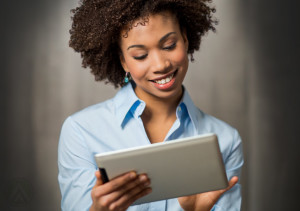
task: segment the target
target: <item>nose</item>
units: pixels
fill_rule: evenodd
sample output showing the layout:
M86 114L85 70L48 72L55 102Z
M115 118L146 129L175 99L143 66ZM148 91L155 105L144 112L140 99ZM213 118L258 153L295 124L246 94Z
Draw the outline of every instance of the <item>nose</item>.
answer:
M154 52L153 51L152 58L152 64L153 72L158 73L167 72L171 66L171 62L170 62L169 58L168 58L162 53L158 51Z

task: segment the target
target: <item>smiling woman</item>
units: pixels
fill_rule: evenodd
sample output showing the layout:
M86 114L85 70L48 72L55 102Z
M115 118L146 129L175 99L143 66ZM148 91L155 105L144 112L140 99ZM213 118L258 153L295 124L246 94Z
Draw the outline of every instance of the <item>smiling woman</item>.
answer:
M188 69L189 60L187 56L199 48L201 37L209 30L213 28L214 21L211 14L214 9L209 6L206 0L190 1L181 0L131 1L120 1L84 0L79 8L74 9L74 13L70 44L76 51L80 52L83 58L83 65L91 68L96 80L106 80L122 88L113 99L89 107L69 117L65 122L62 129L59 146L59 181L62 194L62 210L152 210L239 210L241 202L240 186L238 180L243 162L241 140L236 130L225 123L204 113L195 106L182 84ZM151 179L145 174L138 174L134 172L128 172L104 184L102 180L93 156L98 153L168 141L180 138L198 135L206 133L214 133L218 135L220 148L230 185L226 189L134 206L130 205L136 200L151 192ZM131 79L128 84L128 75Z
M125 71L130 73L131 76L136 85L135 91L138 97L142 99L147 103L152 98L166 98L170 100L174 99L177 105L182 95L182 90L181 86L188 67L188 58L187 54L188 46L188 41L185 32L181 32L178 22L175 16L169 12L162 13L150 16L148 22L145 23L145 26L139 25L128 32L128 37L121 37L120 46L122 54L121 55L121 64ZM124 30L120 33L123 34Z
M71 37L69 44L76 51L80 53L83 59L83 67L90 67L97 81L104 80L113 84L117 87L125 85L123 80L125 73L119 61L120 51L119 42L121 37L126 38L131 30L136 27L146 25L150 14L156 14L163 11L172 11L172 13L177 19L180 29L186 31L187 39L189 40L188 53L192 56L195 50L199 50L201 38L204 34L210 30L215 30L214 25L217 21L211 15L216 10L208 5L209 0L186 1L184 0L169 1L163 0L158 1L154 0L140 1L142 0L115 0L111 1L99 0L81 0L81 6L74 9L73 24L70 31ZM123 31L122 35L119 33Z

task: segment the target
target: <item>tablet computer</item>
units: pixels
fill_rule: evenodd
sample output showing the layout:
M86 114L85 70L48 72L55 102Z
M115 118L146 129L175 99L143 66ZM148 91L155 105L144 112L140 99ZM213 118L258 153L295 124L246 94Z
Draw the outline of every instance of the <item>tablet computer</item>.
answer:
M226 188L228 186L228 182L218 142L218 137L214 134L206 134L197 136L148 145L104 153L96 154L95 159L101 173L102 179L106 182L124 173L131 171L135 171L139 174L146 173L151 181L152 192L134 202L134 205L155 201L189 195Z

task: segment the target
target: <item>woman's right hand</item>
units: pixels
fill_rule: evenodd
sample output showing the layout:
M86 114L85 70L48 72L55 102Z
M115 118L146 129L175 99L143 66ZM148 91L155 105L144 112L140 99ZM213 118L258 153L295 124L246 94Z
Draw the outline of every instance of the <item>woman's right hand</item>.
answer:
M104 184L103 184L100 173L99 171L96 171L95 175L97 179L96 183L91 192L92 200L93 202L90 211L106 211L119 210L117 211L125 210L135 201L140 198L150 193L151 191L149 178L144 174L138 175L134 172L129 172L118 177Z

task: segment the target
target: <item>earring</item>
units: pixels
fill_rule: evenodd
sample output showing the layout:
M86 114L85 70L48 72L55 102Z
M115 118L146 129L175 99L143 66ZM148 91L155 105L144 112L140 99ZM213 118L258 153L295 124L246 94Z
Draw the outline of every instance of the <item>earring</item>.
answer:
M126 72L124 80L125 83L128 83L129 81L129 80L128 76L129 72Z

